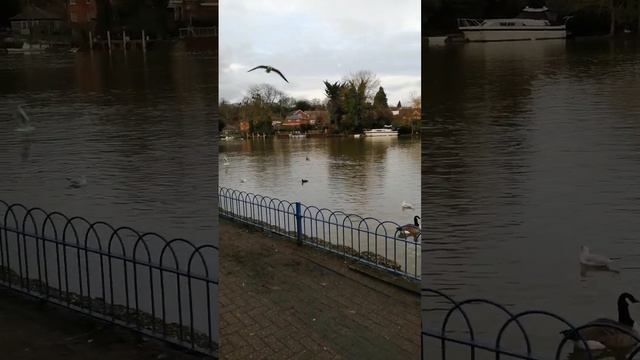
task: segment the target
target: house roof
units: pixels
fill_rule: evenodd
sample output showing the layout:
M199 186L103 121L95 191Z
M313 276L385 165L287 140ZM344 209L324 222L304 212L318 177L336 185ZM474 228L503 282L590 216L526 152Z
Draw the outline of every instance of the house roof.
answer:
M46 11L40 8L30 5L28 5L23 9L21 13L10 18L10 21L35 20L63 20L60 16L54 14Z
M296 110L288 115L285 119L288 120L307 119L309 118L309 115L305 112L301 110Z

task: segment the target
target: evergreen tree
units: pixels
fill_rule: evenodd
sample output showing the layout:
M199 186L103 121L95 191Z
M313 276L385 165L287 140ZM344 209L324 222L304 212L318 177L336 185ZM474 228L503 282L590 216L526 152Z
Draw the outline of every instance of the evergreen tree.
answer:
M327 106L327 110L329 113L330 119L330 123L334 124L338 127L340 126L341 122L342 115L344 114L343 94L345 85L339 82L331 83L324 81L325 87L325 94L328 99Z
M383 87L379 87L378 91L374 97L373 108L373 115L374 117L373 122L374 122L373 126L378 127L390 123L392 118L392 114L390 110L388 105L386 93L384 91Z

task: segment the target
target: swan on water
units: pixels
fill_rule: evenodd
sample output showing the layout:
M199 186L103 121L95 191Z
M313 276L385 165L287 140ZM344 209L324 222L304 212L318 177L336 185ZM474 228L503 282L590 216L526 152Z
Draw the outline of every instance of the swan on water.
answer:
M581 251L579 256L579 260L581 264L585 266L600 267L608 267L613 260L603 255L592 254L587 246L581 245Z
M416 240L417 242L417 238L420 234L421 233L419 220L420 220L420 216L415 215L417 216L414 216L414 223L412 224L406 224L402 226L397 227L396 229L399 233L399 237L404 238L413 237L415 242Z
M70 184L69 186L72 188L79 188L84 186L87 185L87 180L85 175L83 175L78 178L66 178L67 180Z
M624 329L638 338L640 331L640 327L631 317L629 311L629 305L638 301L634 296L628 293L622 293L619 297L617 303L618 317L618 321L601 317L586 324L579 330L568 329L561 332L565 339L574 341L574 346L582 350L617 350L629 348L637 344L637 340L635 338L619 328ZM588 349L586 349L578 334L584 339L587 344Z
M401 207L403 208L401 209L413 209L413 205L405 201L402 201Z

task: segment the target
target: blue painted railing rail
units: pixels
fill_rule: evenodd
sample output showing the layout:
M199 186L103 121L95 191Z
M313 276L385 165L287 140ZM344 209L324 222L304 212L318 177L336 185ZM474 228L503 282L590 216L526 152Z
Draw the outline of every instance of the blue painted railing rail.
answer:
M420 257L421 235L407 237L397 228L401 225L391 221L382 221L372 217L366 217L288 201L228 188L220 187L218 195L220 216L241 222L297 240L300 244L306 244L332 252L364 264L414 280L420 280Z

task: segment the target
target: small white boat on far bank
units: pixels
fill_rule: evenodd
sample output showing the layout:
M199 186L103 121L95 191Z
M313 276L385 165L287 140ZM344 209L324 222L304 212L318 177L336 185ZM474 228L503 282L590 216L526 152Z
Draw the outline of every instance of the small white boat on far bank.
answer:
M464 35L466 41L473 42L507 41L528 40L563 39L567 38L566 24L558 24L553 13L551 13L547 7L534 8L526 6L516 18L502 19L458 19L458 28Z
M32 44L25 42L24 42L21 48L8 48L6 49L8 53L39 53L43 52L49 48L49 46L45 44Z
M302 139L307 137L307 134L299 132L300 131L295 131L289 134L289 138L296 139Z
M363 134L367 137L371 137L392 136L398 136L398 132L399 131L393 130L391 125L386 125L382 128L376 128L378 129L365 130Z

